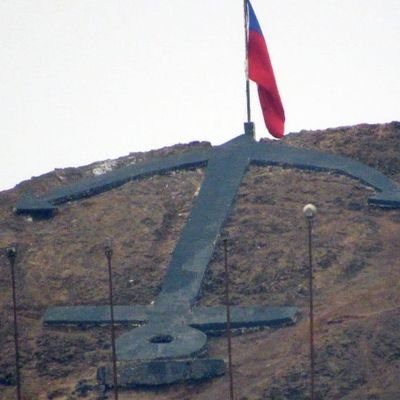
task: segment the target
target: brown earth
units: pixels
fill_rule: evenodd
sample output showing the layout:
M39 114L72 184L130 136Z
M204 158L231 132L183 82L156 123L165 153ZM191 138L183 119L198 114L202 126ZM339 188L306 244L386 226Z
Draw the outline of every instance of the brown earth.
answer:
M301 312L297 325L279 330L269 329L233 336L235 400L300 400L309 398L307 247L307 232L302 212L303 205L313 201L319 209L314 228L316 383L317 399L398 399L400 391L398 376L400 371L400 210L383 210L367 206L367 198L373 191L356 181L335 174L306 172L288 168L255 166L250 168L241 186L234 209L225 229L229 237L229 263L231 270L233 304L297 305ZM24 399L78 399L77 385L79 381L95 386L96 367L110 360L110 336L108 328L51 328L42 326L41 317L47 305L106 304L108 299L106 261L103 250L104 238L113 238L115 300L117 304L149 304L158 293L168 261L205 172L201 169L177 172L133 182L98 196L62 205L54 218L47 220L15 215L12 210L18 197L28 189L39 195L52 188L90 176L99 162L82 168L58 170L19 184L14 189L0 193L0 248L16 243L18 247L16 270L23 389ZM400 122L378 125L363 125L287 135L283 141L298 147L315 148L352 157L378 169L400 183ZM9 265L2 250L0 263L0 399L15 399L14 349ZM221 378L198 384L180 384L155 390L134 390L120 393L120 399L169 400L209 400L229 398L228 374ZM224 304L222 250L218 245L204 284L201 305ZM134 153L116 160L116 166L210 145L206 143L190 143L147 153ZM225 337L217 337L209 340L209 355L227 359ZM97 390L89 390L86 399L100 398Z

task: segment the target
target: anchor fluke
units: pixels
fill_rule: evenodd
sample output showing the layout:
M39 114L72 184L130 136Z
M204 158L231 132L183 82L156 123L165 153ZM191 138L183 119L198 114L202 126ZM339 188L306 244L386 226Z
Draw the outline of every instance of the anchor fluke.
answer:
M395 191L397 192L381 192L368 198L368 204L373 206L377 206L381 208L400 208L400 191Z
M49 201L35 197L31 195L26 195L19 200L16 205L15 210L16 214L30 214L44 216L51 216L58 208L49 202Z

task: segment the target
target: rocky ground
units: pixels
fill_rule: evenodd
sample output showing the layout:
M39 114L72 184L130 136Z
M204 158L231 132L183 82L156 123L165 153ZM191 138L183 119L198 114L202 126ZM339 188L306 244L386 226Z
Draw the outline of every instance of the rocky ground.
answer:
M231 270L233 304L297 305L301 310L298 324L279 330L269 329L233 336L235 396L236 400L301 400L309 398L307 247L307 231L302 212L303 205L313 201L319 209L314 228L316 382L317 399L398 399L400 391L400 289L400 210L383 210L367 206L367 198L374 191L356 181L335 174L308 172L285 168L252 166L241 185L235 206L225 228L229 241L229 263ZM103 249L104 238L113 238L115 300L117 304L149 304L157 294L170 256L203 178L204 169L176 172L132 182L104 194L63 205L53 219L38 219L13 214L13 207L21 193L32 191L37 194L111 168L210 145L199 142L146 153L133 153L120 159L73 169L57 170L21 183L11 190L0 193L0 248L16 243L18 251L16 269L23 391L25 400L38 399L99 399L101 395L96 384L96 368L110 360L110 336L108 327L86 328L51 328L42 326L41 318L47 305L106 304L108 299L106 262ZM400 184L400 122L378 125L363 125L287 135L283 141L297 147L315 148L352 157L378 169ZM8 261L3 251L0 257L0 399L15 399L15 386L12 307ZM214 380L196 384L182 384L156 389L140 389L120 393L120 399L169 400L213 400L229 398L228 375ZM205 281L200 303L204 305L224 304L222 248L218 245ZM227 359L225 337L216 337L209 340L209 355Z

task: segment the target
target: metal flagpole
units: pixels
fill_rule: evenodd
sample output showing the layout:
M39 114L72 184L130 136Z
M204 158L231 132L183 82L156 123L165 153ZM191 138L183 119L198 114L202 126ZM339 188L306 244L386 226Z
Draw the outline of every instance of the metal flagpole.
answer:
M255 132L254 125L251 121L251 117L250 94L250 86L248 74L248 0L244 0L243 4L244 10L244 23L245 45L245 64L246 86L246 94L247 122L244 123L244 127L245 133L253 137L254 139Z
M244 22L245 44L245 63L246 85L246 94L247 114L247 122L251 121L250 95L250 87L248 75L248 12L247 1L249 0L244 0L243 4L244 6Z

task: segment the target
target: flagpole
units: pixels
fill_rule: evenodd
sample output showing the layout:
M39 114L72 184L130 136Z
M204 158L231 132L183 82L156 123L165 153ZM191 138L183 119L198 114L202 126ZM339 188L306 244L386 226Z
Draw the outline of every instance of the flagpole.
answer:
M250 87L248 75L248 12L247 1L249 0L245 0L243 1L244 11L244 23L245 45L245 63L246 85L246 94L247 116L247 122L250 123L251 121L250 95Z
M250 94L250 86L248 72L248 0L244 0L243 4L244 6L244 22L245 44L245 64L246 86L246 95L247 117L247 122L244 123L244 128L245 134L251 136L254 140L255 134L254 124L251 120Z

